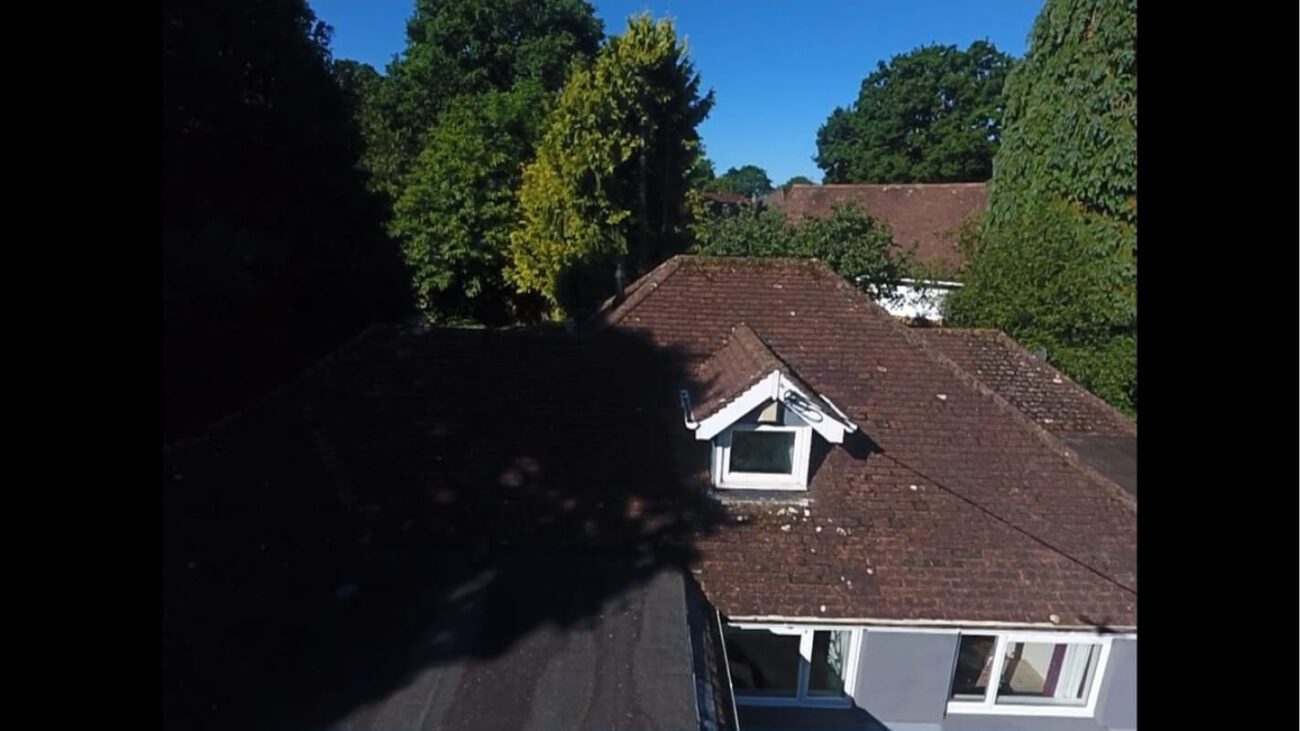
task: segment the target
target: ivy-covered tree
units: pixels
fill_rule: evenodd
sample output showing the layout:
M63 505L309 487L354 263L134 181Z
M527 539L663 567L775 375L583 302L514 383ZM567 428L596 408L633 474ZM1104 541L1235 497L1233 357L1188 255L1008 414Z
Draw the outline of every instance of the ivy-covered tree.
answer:
M720 256L817 258L825 262L838 273L853 281L877 298L894 298L900 280L909 274L913 259L910 251L899 251L893 248L893 235L887 223L873 218L854 205L841 203L835 205L830 216L823 218L806 218L792 223L783 213L759 205L734 212L702 217L693 227L695 238L692 253Z
M742 195L749 197L764 195L773 191L772 183L765 170L755 165L746 165L739 168L732 167L705 186L707 190L731 193Z
M1048 0L1034 23L1028 54L1007 80L1004 140L995 160L988 218L962 288L949 299L949 319L957 324L1000 328L1030 347L1045 347L1050 361L1110 403L1133 415L1136 409L1137 126L1136 71L1136 2L1132 0Z
M535 161L525 169L520 194L521 224L510 236L511 263L506 276L521 292L540 294L552 305L551 317L581 316L614 291L616 270L631 278L686 247L688 215L686 192L700 152L696 128L712 107L712 93L699 95L699 79L671 22L642 15L630 19L624 36L612 38L591 65L576 64L552 113Z
M508 261L509 234L518 217L517 190L521 181L522 159L529 155L544 115L546 93L537 82L522 82L510 91L465 95L452 102L426 138L422 152L403 181L401 196L396 202L390 231L401 243L411 268L417 304L434 319L500 324L536 316L536 303L519 297L506 284L502 273Z
M825 173L826 183L925 183L986 181L990 176L993 156L999 144L1004 106L1002 88L1014 60L987 41L977 41L963 51L956 46L926 45L882 63L862 83L857 101L848 108L836 108L818 132L816 162Z

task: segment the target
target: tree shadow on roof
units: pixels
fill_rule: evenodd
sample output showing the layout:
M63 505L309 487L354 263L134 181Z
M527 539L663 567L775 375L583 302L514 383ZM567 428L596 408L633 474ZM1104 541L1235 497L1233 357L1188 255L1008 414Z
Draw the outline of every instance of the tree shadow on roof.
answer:
M456 668L450 688L428 690L410 712L427 720L431 707L457 719L459 703L485 704L477 689L493 684L497 707L527 709L534 677L565 645L565 633L586 631L620 613L652 611L643 588L666 572L682 572L695 558L692 537L722 529L722 509L699 483L700 466L676 396L688 378L682 354L656 347L640 336L614 331L582 335L528 331L411 331L383 327L356 341L317 370L212 431L164 450L164 717L168 729L367 728L395 708L393 699L417 691L422 673L436 667Z

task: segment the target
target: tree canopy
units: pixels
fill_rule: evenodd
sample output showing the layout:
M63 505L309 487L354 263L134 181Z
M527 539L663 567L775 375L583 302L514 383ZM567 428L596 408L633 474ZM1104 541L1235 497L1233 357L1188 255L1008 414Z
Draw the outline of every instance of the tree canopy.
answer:
M891 251L893 236L888 224L873 218L857 207L841 202L833 207L831 216L824 218L808 218L792 223L783 213L758 205L735 212L701 216L694 226L695 238L692 253L717 256L773 257L810 257L822 260L838 273L855 282L875 297L890 298L896 296L898 282L910 272L911 254Z
M1028 55L1009 76L1006 87L1007 107L1003 143L995 159L989 211L979 246L967 270L965 287L949 299L949 319L958 324L1000 328L1030 347L1045 347L1050 361L1110 403L1133 415L1136 409L1137 126L1136 73L1136 2L1132 0L1048 0L1034 23Z
M318 22L303 0L232 0L220 3L172 0L163 6L163 194L164 434L175 437L288 376L374 320L400 316L409 304L399 252L382 231L382 203L367 191L358 164L362 145L348 101L331 72L328 27Z
M540 294L552 305L552 317L582 315L613 291L616 270L621 263L625 276L634 276L686 247L686 192L700 152L696 127L712 107L712 92L700 97L700 81L670 20L653 21L643 14L630 19L624 36L612 38L592 64L576 64L555 106L533 163L525 168L519 196L522 221L510 237L509 281L522 292Z
M536 317L537 304L519 296L505 283L503 271L508 261L509 233L518 218L517 190L521 181L522 163L529 155L545 112L545 92L537 82L523 82L511 90L467 94L453 101L428 133L423 149L404 180L389 229L400 242L411 269L417 304L434 319L499 324Z
M418 304L429 320L500 324L536 316L534 298L517 296L504 279L508 233L518 219L517 194L522 168L533 158L546 111L563 83L571 61L594 57L604 30L589 3L578 0L452 0L440 2L420 0L407 26L407 48L382 77L367 66L346 61L336 64L336 75L357 101L357 119L368 141L362 165L369 175L372 189L384 193L392 205L387 229L399 240L412 273L412 287Z
M977 41L964 51L955 46L932 45L921 47L882 63L863 81L857 101L848 108L836 108L818 132L816 162L825 173L826 183L913 183L980 182L990 179L992 160L1001 136L1004 105L1002 88L1014 60L987 41Z
M799 184L812 185L816 184L812 180L802 175L796 175L787 180L780 188L789 190L788 189L794 185Z
M732 167L720 176L711 181L705 186L706 190L731 193L752 197L764 195L773 191L772 183L764 169L754 165L745 165L739 168Z

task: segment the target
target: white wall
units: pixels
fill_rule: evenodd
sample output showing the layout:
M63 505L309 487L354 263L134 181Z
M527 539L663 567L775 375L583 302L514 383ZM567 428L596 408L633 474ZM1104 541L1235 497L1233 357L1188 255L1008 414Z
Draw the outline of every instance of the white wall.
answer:
M923 287L912 280L904 280L897 288L898 297L894 299L882 298L877 301L893 316L911 318L922 318L935 322L942 322L941 304L952 289L960 288L961 284L956 282L938 282L928 283Z

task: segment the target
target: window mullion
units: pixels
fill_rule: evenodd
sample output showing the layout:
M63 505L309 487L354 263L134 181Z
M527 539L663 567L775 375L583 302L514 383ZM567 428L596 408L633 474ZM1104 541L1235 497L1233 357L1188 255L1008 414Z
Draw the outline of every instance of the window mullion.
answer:
M810 672L814 630L803 630L801 634L800 648L799 652L800 658L799 674L797 688L797 698L802 701L808 697L808 685Z
M998 634L994 650L994 659L983 705L991 707L995 704L1005 659L1008 637L1004 634Z

